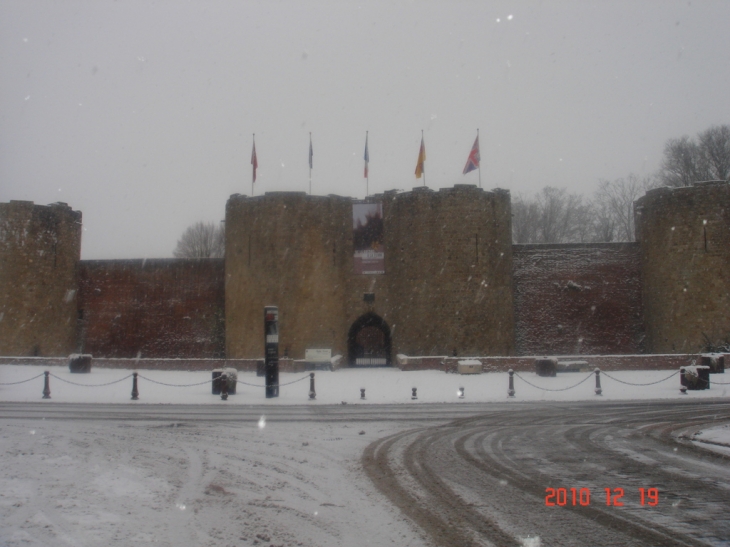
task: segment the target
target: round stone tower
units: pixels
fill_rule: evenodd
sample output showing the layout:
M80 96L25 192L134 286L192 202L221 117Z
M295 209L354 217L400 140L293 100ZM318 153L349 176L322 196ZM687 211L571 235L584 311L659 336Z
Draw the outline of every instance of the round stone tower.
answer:
M637 236L642 254L642 290L648 351L654 353L690 353L698 351L709 341L713 343L730 338L730 226L730 184L726 182L705 182L682 188L659 188L648 192L635 203Z
M42 206L25 201L12 201L0 204L0 356L64 356L75 351L77 344L77 270L80 257L81 229L81 212L72 210L65 202Z
M337 350L336 341L346 337L343 318L347 280L343 263L347 260L346 243L351 233L350 224L351 200L347 198L311 196L298 192L270 192L265 195L250 198L236 194L228 200L226 210L225 294L226 326L226 355L230 358L263 356L263 312L265 305L279 306L279 327L281 334L280 354L302 359L306 348L329 348Z

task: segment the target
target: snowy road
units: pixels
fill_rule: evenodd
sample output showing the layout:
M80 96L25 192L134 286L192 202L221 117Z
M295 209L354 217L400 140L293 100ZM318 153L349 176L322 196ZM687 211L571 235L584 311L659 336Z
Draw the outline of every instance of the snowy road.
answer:
M0 546L82 546L113 545L208 546L513 545L536 546L637 545L730 545L730 460L706 452L675 436L730 422L730 404L707 400L700 402L626 402L288 406L138 405L0 403ZM545 507L545 488L567 488L566 506ZM623 507L606 506L604 488L624 488ZM571 504L569 488L590 489L590 505ZM657 506L640 505L639 489L659 488Z
M645 402L595 405L576 404L525 405L460 420L442 426L401 433L373 442L363 456L364 468L381 491L410 518L428 532L436 545L559 546L661 546L730 545L730 459L697 448L681 437L703 428L730 422L730 403L686 403ZM659 489L655 506L650 498L649 488ZM610 488L612 505L606 506L606 488ZM640 487L645 489L642 507Z

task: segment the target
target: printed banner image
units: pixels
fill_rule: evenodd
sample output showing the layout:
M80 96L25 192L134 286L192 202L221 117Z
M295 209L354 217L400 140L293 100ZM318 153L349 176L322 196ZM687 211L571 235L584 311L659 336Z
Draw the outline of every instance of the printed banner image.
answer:
M384 259L384 228L382 203L367 203L365 204L353 204L353 232L354 254L354 266L356 274L385 274Z

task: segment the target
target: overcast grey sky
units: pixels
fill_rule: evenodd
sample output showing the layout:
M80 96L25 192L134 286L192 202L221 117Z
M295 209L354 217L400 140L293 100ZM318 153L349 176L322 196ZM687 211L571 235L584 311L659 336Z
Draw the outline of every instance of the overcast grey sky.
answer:
M433 189L478 181L478 173L461 174L476 133L480 129L483 187L530 193L548 184L591 193L598 179L650 173L658 168L665 140L730 122L730 1L490 2L366 1L80 1L0 1L0 201L31 200L41 204L63 201L84 213L83 258L169 257L183 228L197 220L220 222L230 193L251 194L251 137L256 133L259 168L255 191L307 191L309 131L314 145L313 193L364 197L363 158L365 131L369 130L371 193L420 185L414 174L422 128L425 132L427 185Z

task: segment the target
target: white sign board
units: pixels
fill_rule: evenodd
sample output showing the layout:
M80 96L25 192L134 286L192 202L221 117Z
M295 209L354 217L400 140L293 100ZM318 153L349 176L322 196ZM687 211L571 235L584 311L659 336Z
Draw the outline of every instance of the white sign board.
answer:
M312 363L323 363L331 361L331 349L305 349L305 361Z

